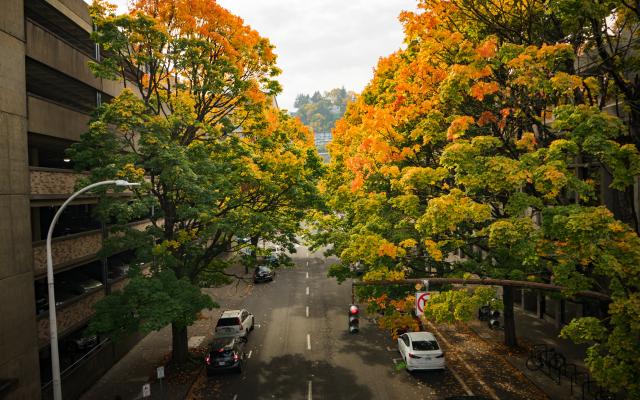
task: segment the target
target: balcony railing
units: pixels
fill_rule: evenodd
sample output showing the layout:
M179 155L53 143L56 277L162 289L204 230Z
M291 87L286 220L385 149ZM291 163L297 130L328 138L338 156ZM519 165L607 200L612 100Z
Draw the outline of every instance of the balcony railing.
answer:
M51 247L54 270L83 261L88 261L92 258L96 257L102 246L102 233L98 230L85 232L53 238ZM33 242L33 251L34 275L38 276L46 274L46 241ZM135 229L142 230L151 222L146 221L135 222L129 225Z
M56 311L57 323L59 336L64 336L64 334L84 324L92 316L94 312L92 307L96 302L105 297L104 286L91 293L80 296L76 299L70 301L69 304L62 307ZM39 347L43 347L49 344L49 317L47 312L39 315L37 321L38 341Z
M32 197L41 196L63 196L67 197L74 192L76 181L86 174L78 173L72 170L52 168L30 167L30 179L31 193Z

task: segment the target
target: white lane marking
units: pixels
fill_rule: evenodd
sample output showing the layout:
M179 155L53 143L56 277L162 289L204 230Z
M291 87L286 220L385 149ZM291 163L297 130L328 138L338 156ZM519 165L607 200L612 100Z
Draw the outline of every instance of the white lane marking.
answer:
M311 350L310 334L307 334L307 350Z
M306 306L306 317L309 317L309 308L310 307Z
M252 350L250 350L248 354L247 358L250 359L252 354Z
M237 400L238 396L237 393L235 396L234 394L233 400Z
M193 336L188 339L188 347L191 348L195 348L201 345L205 338L205 336Z
M469 396L474 396L474 394L458 374L450 367L446 368L451 372L454 377L460 384L465 391Z
M306 287L306 295L309 295L309 287Z
M308 381L308 394L307 398L308 400L312 400L312 381Z
M306 264L307 268L309 266L309 262L307 259Z
M308 279L309 278L309 274L307 271L306 273L306 278Z

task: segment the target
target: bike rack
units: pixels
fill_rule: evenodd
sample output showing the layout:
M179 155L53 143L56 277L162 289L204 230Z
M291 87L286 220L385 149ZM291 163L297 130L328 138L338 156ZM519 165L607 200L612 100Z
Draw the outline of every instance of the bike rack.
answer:
M534 344L530 350L526 365L531 370L538 370L554 381L557 385L561 384L562 377L569 378L571 394L574 395L574 385L581 384L581 400L615 400L616 396L605 389L599 386L593 381L588 373L579 371L577 366L572 363L567 363L564 355L553 348L545 344ZM529 366L529 360L533 361L534 368Z

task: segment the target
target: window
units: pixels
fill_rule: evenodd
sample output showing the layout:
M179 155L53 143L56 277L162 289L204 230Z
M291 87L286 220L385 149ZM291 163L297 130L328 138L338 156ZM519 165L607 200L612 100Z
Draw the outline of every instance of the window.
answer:
M439 348L438 344L435 340L431 340L429 341L415 341L411 344L413 344L413 350L424 351L439 350Z
M220 318L217 323L216 327L231 326L235 326L239 324L239 319L235 317L227 317L225 318Z

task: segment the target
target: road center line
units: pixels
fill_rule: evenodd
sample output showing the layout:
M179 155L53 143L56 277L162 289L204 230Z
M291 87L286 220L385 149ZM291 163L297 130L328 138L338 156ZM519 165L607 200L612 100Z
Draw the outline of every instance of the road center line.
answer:
M307 350L311 350L310 334L307 334Z
M250 350L248 354L247 358L251 358L252 352L252 350Z
M307 268L309 266L309 262L307 259L306 264Z
M309 315L309 308L310 307L306 306L306 316L308 319Z
M309 295L309 287L306 287L306 295Z
M307 399L310 400L312 400L312 381L308 381L308 395Z
M306 278L308 279L309 278L309 274L307 271L306 273Z

